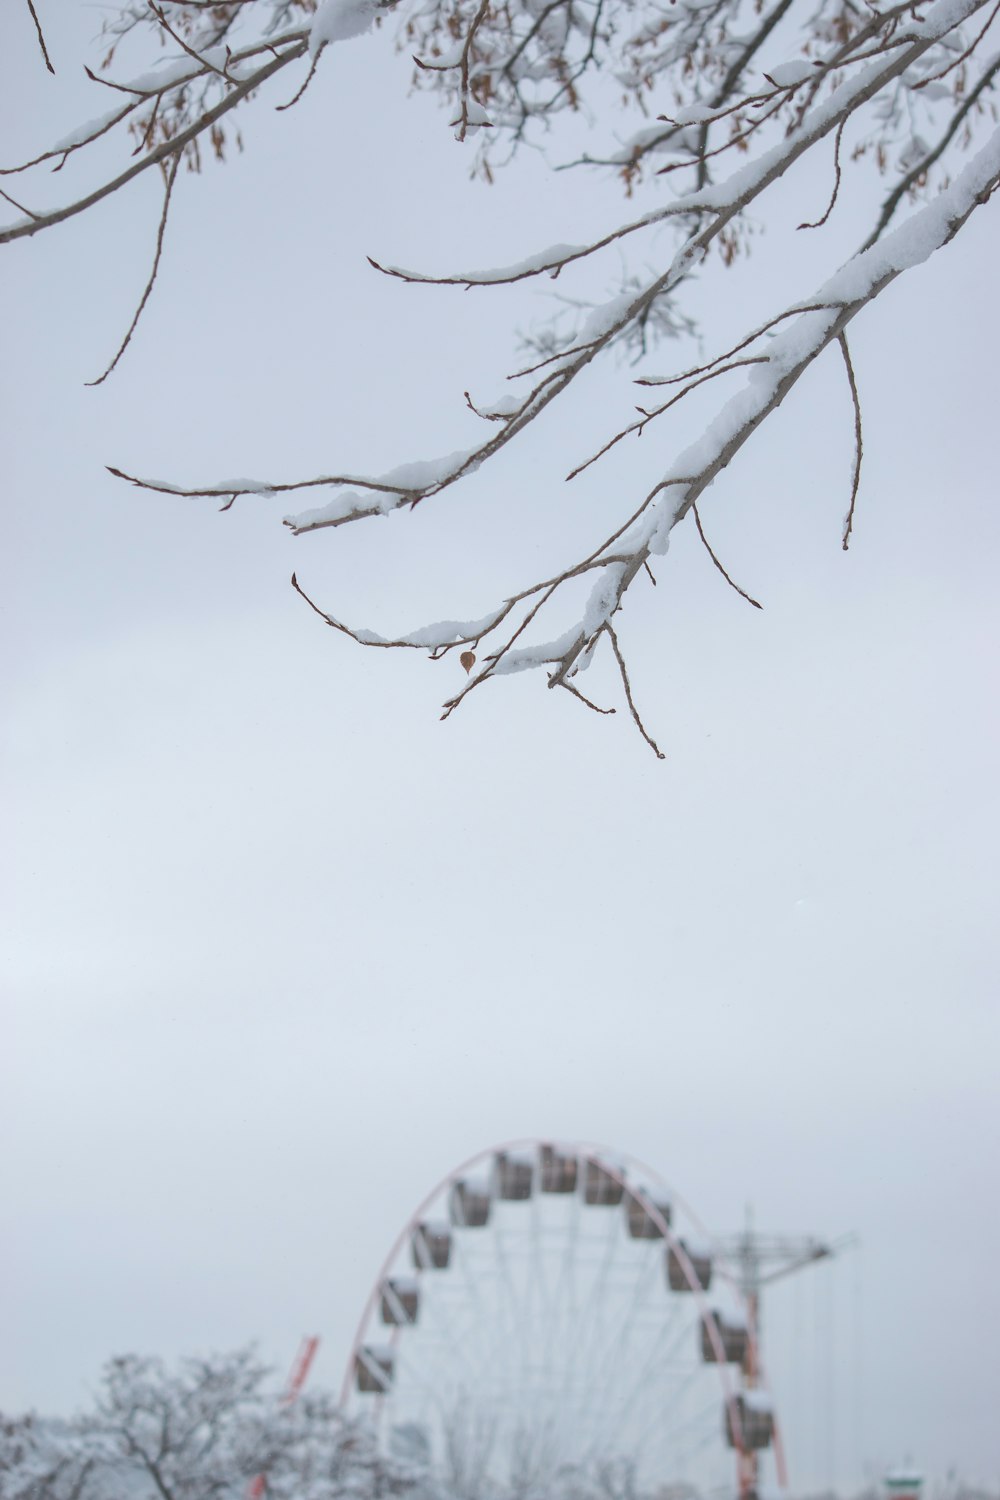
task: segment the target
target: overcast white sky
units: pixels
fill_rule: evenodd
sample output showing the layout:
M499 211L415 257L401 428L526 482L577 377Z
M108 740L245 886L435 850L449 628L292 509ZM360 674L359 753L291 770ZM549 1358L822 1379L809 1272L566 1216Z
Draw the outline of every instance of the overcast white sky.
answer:
M575 402L465 488L390 519L295 541L281 530L276 502L244 502L231 513L126 489L104 464L189 481L387 467L471 444L478 432L460 393L494 396L541 294L413 289L377 278L365 254L431 268L494 264L613 221L619 191L524 159L493 191L467 181L467 162L432 101L405 98L407 67L384 34L336 50L300 108L247 118L247 154L180 183L160 282L134 347L105 388L87 390L126 327L145 276L158 211L155 184L140 184L88 217L4 250L0 291L6 527L3 567L6 829L3 1237L7 1266L0 1407L66 1411L85 1400L103 1360L127 1349L174 1355L256 1341L282 1367L307 1331L323 1338L316 1379L337 1384L361 1304L388 1244L428 1186L480 1146L521 1134L606 1140L653 1161L714 1230L736 1229L749 1200L761 1227L861 1236L852 1258L773 1299L766 1350L784 1407L793 1485L850 1484L906 1457L932 1472L1000 1479L994 1340L998 1319L996 908L996 207L986 208L936 261L903 279L858 325L852 345L865 405L866 466L853 551L838 545L852 462L850 404L838 363L814 370L702 508L725 564L766 606L756 613L725 588L690 534L677 538L654 590L629 600L622 627L644 712L668 759L657 764L623 716L600 720L530 676L496 683L441 726L436 708L460 667L359 649L322 628L287 587L291 568L331 610L387 632L484 610L562 555L566 530L588 543L685 436L684 418L566 488L560 475L629 405L623 371L592 372ZM712 271L697 293L708 342L816 280L862 236L849 204L825 241L793 233L830 189L806 172L776 191L757 256L726 278ZM71 4L49 30L57 77L45 75L20 6L0 16L4 163L106 107L79 70L101 11Z

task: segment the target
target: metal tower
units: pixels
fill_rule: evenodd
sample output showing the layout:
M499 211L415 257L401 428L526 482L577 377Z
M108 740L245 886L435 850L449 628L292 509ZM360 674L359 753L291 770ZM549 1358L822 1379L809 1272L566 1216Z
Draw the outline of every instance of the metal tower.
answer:
M758 1385L762 1320L761 1311L762 1292L765 1287L815 1263L832 1257L857 1242L852 1233L827 1243L813 1236L759 1233L754 1227L752 1209L748 1204L745 1227L740 1233L719 1237L717 1243L736 1272L741 1290L746 1300L751 1336L743 1377L744 1388L752 1390ZM755 1500L758 1489L759 1458L756 1451L749 1450L742 1456L739 1493L743 1500ZM779 1447L776 1453L780 1483L785 1484L783 1455Z

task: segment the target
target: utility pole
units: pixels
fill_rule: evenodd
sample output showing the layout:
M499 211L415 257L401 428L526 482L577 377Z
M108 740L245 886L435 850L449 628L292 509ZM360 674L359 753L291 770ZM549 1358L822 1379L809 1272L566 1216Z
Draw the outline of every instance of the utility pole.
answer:
M717 1244L736 1274L747 1309L750 1337L743 1369L743 1389L749 1391L757 1388L760 1378L761 1305L763 1289L777 1281L835 1255L855 1242L855 1236L847 1235L829 1243L813 1236L768 1234L759 1233L754 1227L752 1208L747 1205L745 1229L736 1234L718 1237ZM741 1455L739 1492L742 1500L756 1500L759 1480L759 1458L757 1449L747 1448ZM785 1484L783 1456L778 1452L779 1483Z

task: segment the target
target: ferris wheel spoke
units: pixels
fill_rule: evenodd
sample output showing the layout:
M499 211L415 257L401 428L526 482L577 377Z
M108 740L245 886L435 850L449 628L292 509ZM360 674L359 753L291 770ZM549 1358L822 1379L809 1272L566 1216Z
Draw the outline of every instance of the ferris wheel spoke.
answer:
M495 1278L488 1276L481 1282L473 1273L476 1251L481 1244L477 1239L475 1247L469 1240L461 1247L465 1252L460 1257L463 1281L474 1309L473 1331L479 1367L496 1368L499 1364L510 1370L511 1364L510 1353L512 1330L508 1317L504 1316L503 1327L495 1314L496 1292ZM493 1303L487 1301L485 1287L489 1287L493 1295ZM505 1315L510 1311L504 1302L501 1313Z
M404 1329L397 1346L397 1363L401 1373L405 1373L408 1382L424 1390L439 1390L430 1376L424 1373L420 1361L422 1356L426 1361L428 1350L434 1351L434 1342L419 1332L414 1339L406 1339ZM463 1341L457 1334L449 1314L442 1305L436 1311L436 1321L440 1330L436 1342L438 1346L444 1348L447 1358L455 1368L462 1368L470 1381L476 1381L478 1373L475 1366L468 1357Z
M711 1402L705 1403L700 1371L693 1369L678 1383L673 1384L669 1401L661 1404L649 1401L648 1395L638 1401L634 1413L638 1434L636 1441L640 1448L648 1442L655 1431L660 1449L668 1449L675 1455L680 1451L686 1454L688 1447L700 1444L703 1440L718 1445L722 1430L722 1405L717 1392L713 1392ZM703 1393L694 1414L689 1410L689 1402L698 1398L699 1388ZM678 1447L679 1440L686 1435L687 1441L682 1451ZM650 1403L655 1409L649 1411Z
M630 1392L630 1409L636 1421L641 1421L644 1410L651 1404L655 1406L658 1419L666 1432L677 1421L688 1389L705 1378L706 1372L700 1367L681 1360L681 1351L692 1331L683 1325L678 1330L670 1347L662 1351L653 1350Z
M531 1200L530 1214L531 1270L528 1279L529 1292L527 1338L530 1342L531 1357L533 1362L539 1358L539 1345L545 1342L551 1306L548 1269L546 1263L547 1247L544 1242L540 1220L541 1212L539 1204L540 1195L536 1188Z
M612 1364L621 1353L622 1321L619 1313L618 1331L612 1330L612 1346L606 1350L606 1318L610 1300L607 1295L614 1265L624 1258L626 1253L637 1248L625 1241L622 1229L622 1215L616 1211L609 1223L609 1247L598 1277L594 1300L597 1310L589 1332L588 1342L580 1357L597 1370L606 1370L606 1364ZM637 1253L635 1267L629 1270L634 1283L631 1291L630 1308L642 1283L646 1257Z
M452 1411L443 1428L443 1449L445 1461L445 1476L451 1487L461 1493L476 1495L482 1490L497 1440L497 1422L480 1412L471 1413L466 1421L466 1414L460 1406Z
M409 1408L414 1405L434 1408L440 1417L446 1417L449 1405L449 1397L423 1369L419 1359L401 1351L393 1376L399 1376L399 1385L401 1389L405 1380L406 1394L406 1415L411 1415ZM385 1419L385 1406L395 1406L395 1402L383 1397L380 1403L380 1415ZM414 1392L419 1399L414 1402Z
M713 1445L717 1445L720 1428L718 1405L714 1405L704 1410L683 1429L678 1429L678 1436L684 1435L687 1440L673 1449L681 1471L689 1465L694 1457L703 1453Z
M602 1304L601 1299L615 1250L615 1231L618 1227L613 1217L609 1217L607 1225L604 1253L600 1260L596 1281L591 1290L588 1302L587 1312L591 1315L589 1320L582 1315L577 1319L577 1330L572 1349L568 1356L566 1372L567 1386L575 1367L583 1362L584 1353L593 1337L593 1308L597 1307L599 1317Z
M650 1289L663 1293L659 1281L660 1260L658 1255L646 1255L639 1260L637 1276L627 1310L608 1348L604 1351L600 1360L601 1380L595 1385L592 1404L597 1412L606 1410L615 1389L623 1378L623 1372L634 1353L632 1346L634 1333L640 1311L648 1304Z
M506 1233L498 1224L495 1239L496 1260L499 1272L499 1284L506 1298L506 1312L510 1333L507 1348L513 1373L513 1390L524 1391L525 1385L527 1355L526 1344L526 1325L523 1293L518 1289L514 1269L507 1254Z
M648 1309L652 1300L662 1298L663 1290L660 1280L661 1248L658 1241L654 1252L649 1254L649 1242L639 1247L636 1256L636 1270L627 1308L621 1318L612 1343L602 1356L601 1366L604 1371L604 1388L615 1383L620 1362L628 1355L630 1342L642 1311Z
M562 1323L574 1325L577 1311L575 1290L576 1284L576 1256L580 1241L579 1234L581 1206L578 1193L573 1193L570 1203L565 1247L558 1259L558 1269L555 1279L555 1292L548 1320L541 1357L543 1377L548 1383L552 1375L553 1362L561 1331L564 1339L568 1330Z
M430 1338L418 1322L412 1338L399 1344L405 1349L404 1361L406 1373L412 1382L441 1393L440 1401L452 1399L461 1372L470 1389L475 1390L482 1380L482 1362L468 1351L476 1346L476 1325L489 1327L490 1319L475 1315L483 1312L477 1292L471 1297L472 1306L466 1308L465 1318L454 1316L447 1282L437 1280L438 1276L450 1277L453 1270L450 1266L446 1272L426 1272L420 1279L425 1300L424 1323L431 1322L437 1336ZM420 1379L420 1358L427 1360L429 1355L433 1373ZM462 1245L456 1245L454 1261L463 1262ZM472 1278L467 1278L469 1287L476 1287Z
M502 1384L510 1385L514 1378L513 1350L516 1343L516 1328L513 1318L510 1291L510 1267L499 1264L495 1229L491 1229L486 1239L481 1238L485 1230L468 1231L475 1239L464 1237L460 1256L462 1275L470 1305L470 1338L481 1385L487 1371L495 1382L499 1371L503 1371Z
M617 1404L619 1410L628 1414L629 1429L641 1430L644 1443L651 1426L643 1426L645 1409L650 1401L657 1407L653 1421L661 1423L660 1430L664 1436L668 1431L669 1413L683 1395L675 1377L678 1356L690 1334L690 1327L685 1318L674 1317L673 1322L673 1337L664 1345L655 1342L643 1362L635 1369L628 1384L622 1387ZM702 1372L696 1365L686 1378L691 1381L701 1376Z

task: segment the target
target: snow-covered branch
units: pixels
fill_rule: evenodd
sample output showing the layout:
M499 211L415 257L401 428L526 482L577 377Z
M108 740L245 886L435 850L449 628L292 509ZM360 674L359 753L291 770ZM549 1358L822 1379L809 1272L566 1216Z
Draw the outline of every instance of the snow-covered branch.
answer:
M719 573L746 598L708 542L697 503L824 349L835 343L847 375L854 417L854 458L844 535L847 546L861 489L862 401L845 330L892 281L942 247L996 188L1000 166L997 102L999 0L937 0L857 7L852 0L778 0L768 9L749 0L337 0L131 0L107 27L113 44L96 79L115 95L111 110L5 175L24 174L79 154L118 131L132 132L132 163L62 208L39 213L0 191L23 216L0 231L0 242L31 236L85 210L153 166L163 173L164 201L152 270L138 310L105 375L121 359L153 287L179 164L198 167L203 139L223 158L227 118L281 70L299 68L292 104L317 75L327 47L357 36L396 11L402 43L415 54L415 83L440 93L460 142L487 178L527 140L580 108L617 124L607 151L577 164L620 175L628 195L659 185L657 200L587 241L532 250L515 264L468 271L413 271L372 259L376 271L409 283L497 289L542 276L565 284L611 249L643 247L648 269L622 275L617 294L595 307L584 297L563 297L564 320L533 341L534 362L508 376L508 394L489 404L463 398L489 428L479 443L436 459L359 472L339 464L315 478L233 479L192 484L111 470L147 492L217 499L228 510L238 498L319 492L316 503L283 518L296 537L419 506L473 474L529 430L595 360L620 345L645 353L650 334L680 335L692 326L684 301L687 282L710 254L729 264L747 248L748 216L795 164L815 153L825 187L798 227L822 231L867 159L891 180L863 247L807 299L786 305L706 362L639 382L663 397L565 463L571 479L633 435L663 429L659 419L703 388L738 383L699 436L680 453L655 455L655 470L599 545L540 580L523 583L476 620L447 620L394 638L349 624L294 586L327 625L367 647L419 649L437 658L457 650L468 677L444 706L445 718L476 688L497 676L543 667L550 685L583 697L577 680L603 642L620 675L628 709L646 738L614 621L628 590L667 549L672 529L690 513ZM105 75L118 47L153 34L167 44L161 67L124 82ZM588 594L576 617L541 632L579 580ZM622 139L616 128L631 109L642 124ZM617 100L612 113L602 92L608 77Z
M861 444L860 405L844 332L853 319L903 272L915 267L953 238L977 206L984 204L1000 184L1000 128L947 189L893 233L855 255L804 304L788 308L755 331L739 346L760 351L735 360L726 355L686 374L679 400L701 380L749 366L743 388L727 400L697 442L681 452L621 527L585 558L515 594L478 621L449 621L394 640L352 628L311 604L329 624L365 646L422 648L436 658L459 645L471 648L470 677L459 693L445 703L445 718L473 691L494 676L545 667L550 687L566 687L590 665L597 647L606 636L621 675L630 709L642 730L613 621L629 588L655 558L666 553L671 533L823 351L836 341L845 355L856 413L856 461L843 543L847 546L860 479ZM565 584L588 573L594 579L580 620L554 638L530 645L518 644L539 613ZM782 331L761 342L780 322Z

